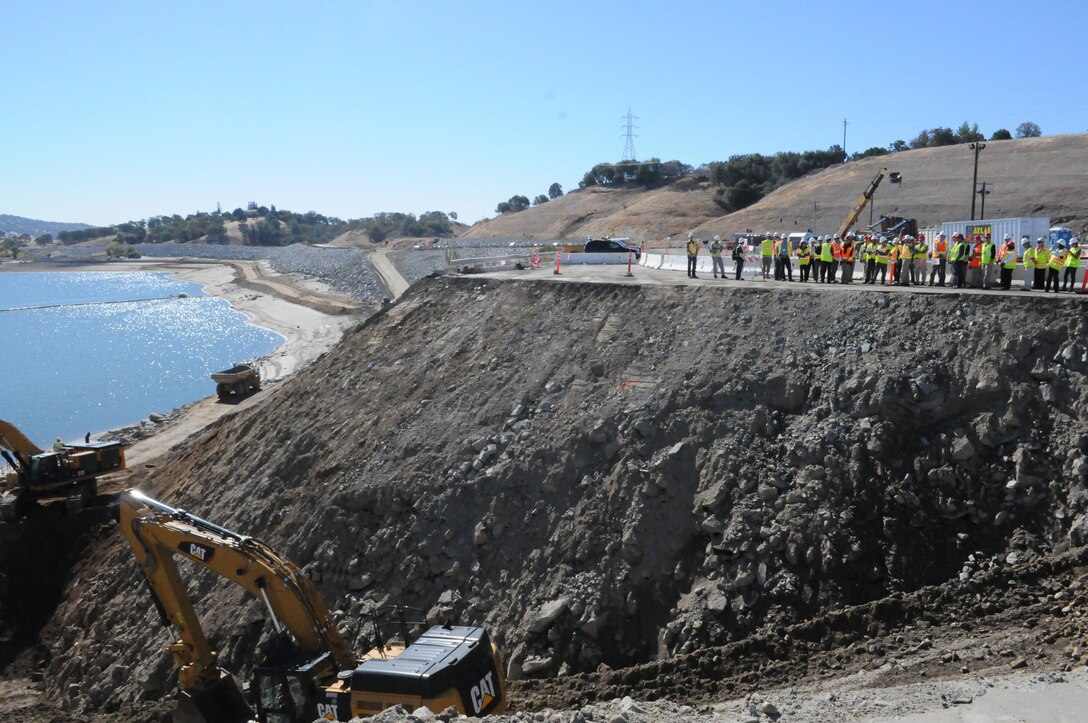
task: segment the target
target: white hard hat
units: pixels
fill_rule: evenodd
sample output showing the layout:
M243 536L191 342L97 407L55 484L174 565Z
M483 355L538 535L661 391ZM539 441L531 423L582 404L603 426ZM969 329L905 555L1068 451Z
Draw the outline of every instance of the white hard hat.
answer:
M1077 244L1079 245L1080 242L1078 237L1072 237L1070 240L1070 245Z
M946 233L945 232L941 232L936 236L941 237L946 237Z
M1046 238L1041 236L1036 239L1036 242L1046 242Z
M721 239L720 235L716 235L712 238L716 241L720 241Z
M839 239L840 237L841 236L837 233L835 233L833 238L835 239Z
M687 238L688 236L689 240L690 238L694 238L694 232L688 232Z
M1012 238L1011 234L1007 233L1005 234L1004 235L1003 240L1012 240Z

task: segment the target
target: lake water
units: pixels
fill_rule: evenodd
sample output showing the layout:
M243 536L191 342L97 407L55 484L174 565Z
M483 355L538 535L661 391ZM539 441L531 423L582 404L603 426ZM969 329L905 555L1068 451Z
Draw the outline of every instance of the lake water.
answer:
M200 285L149 272L0 272L0 417L18 426L33 441L45 449L58 436L66 441L81 440L86 432L95 433L135 423L154 412L164 412L215 392L209 373L269 354L284 340L279 334L251 325L224 300L204 294Z

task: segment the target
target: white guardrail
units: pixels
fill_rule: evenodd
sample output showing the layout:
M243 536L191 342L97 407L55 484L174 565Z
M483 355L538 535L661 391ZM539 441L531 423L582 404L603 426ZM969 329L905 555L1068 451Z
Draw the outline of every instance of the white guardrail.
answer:
M643 252L639 265L647 268L687 272L687 257L686 252L669 250L664 252ZM748 253L745 257L745 261L742 273L743 278L762 276L760 255ZM707 255L701 254L697 258L696 273L712 274L713 270L713 263L711 257ZM728 254L723 251L723 259L727 276L735 277L736 264Z

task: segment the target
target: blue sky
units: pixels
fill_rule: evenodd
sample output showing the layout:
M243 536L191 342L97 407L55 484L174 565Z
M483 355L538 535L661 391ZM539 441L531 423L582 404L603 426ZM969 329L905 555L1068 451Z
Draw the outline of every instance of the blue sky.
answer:
M638 118L636 155L699 165L738 153L823 148L842 142L842 119L847 117L847 151L909 139L923 128L977 122L985 134L1032 119L1047 135L1088 131L1088 66L1082 46L1088 3L1074 2L759 2L368 2L45 2L5 2L0 10L0 145L0 212L51 220L109 224L156 215L242 207L249 201L352 219L382 211L453 211L469 223L494 214L495 205L515 194L535 197L556 181L569 191L593 164L620 159L624 145L622 117L630 107Z

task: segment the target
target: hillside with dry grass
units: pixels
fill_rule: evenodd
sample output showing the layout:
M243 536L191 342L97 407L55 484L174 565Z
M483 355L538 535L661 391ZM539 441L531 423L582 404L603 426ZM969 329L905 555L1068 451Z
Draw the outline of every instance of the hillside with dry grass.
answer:
M970 218L973 153L965 144L907 151L831 167L786 184L750 207L728 215L714 199L714 188L706 181L689 178L652 190L597 188L581 189L543 205L475 224L463 236L503 238L578 238L590 235L628 236L649 243L693 230L701 236L741 232L746 229L831 232L838 228L870 180L884 165L902 174L902 184L883 183L876 194L872 210L874 220L882 214L913 217L923 226ZM988 141L979 161L978 180L987 182L986 216L990 218L1042 215L1081 231L1088 222L1088 133L1005 141ZM867 225L870 213L867 209L860 221Z

